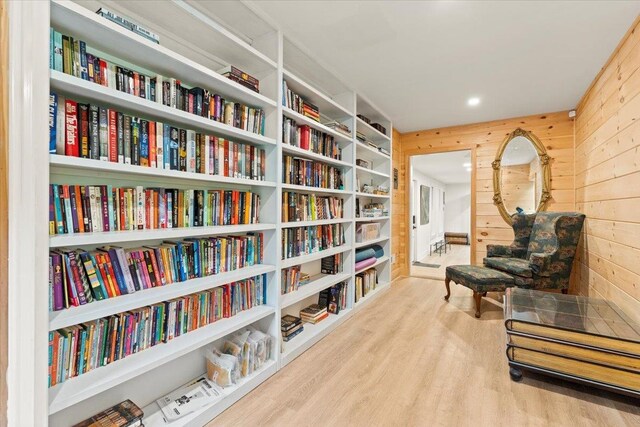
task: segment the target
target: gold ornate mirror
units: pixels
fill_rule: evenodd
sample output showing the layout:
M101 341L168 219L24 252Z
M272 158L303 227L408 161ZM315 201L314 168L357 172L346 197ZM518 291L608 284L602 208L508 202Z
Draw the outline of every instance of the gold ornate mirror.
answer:
M505 221L510 224L512 223L511 215L517 212L528 213L533 213L544 210L547 203L550 198L550 172L549 157L543 144L535 135L522 129L518 128L507 136L501 145L492 164L493 170L494 203Z

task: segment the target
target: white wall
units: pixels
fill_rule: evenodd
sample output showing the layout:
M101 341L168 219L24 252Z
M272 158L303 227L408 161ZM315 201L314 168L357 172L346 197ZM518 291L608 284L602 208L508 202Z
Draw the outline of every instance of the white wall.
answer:
M411 179L417 181L413 195L412 215L415 215L417 228L416 230L417 260L420 260L429 255L429 247L431 242L442 238L444 229L444 219L442 214L438 215L438 206L441 206L437 201L436 197L438 192L433 189L439 189L441 198L441 192L445 191L445 185L441 182L416 170L412 167L412 171ZM429 224L424 225L420 225L420 185L425 185L431 187L430 217ZM445 198L448 199L448 194ZM412 257L414 252L412 250Z
M466 232L471 239L471 225L470 221L471 211L471 186L469 182L462 184L447 184L445 188L445 232Z

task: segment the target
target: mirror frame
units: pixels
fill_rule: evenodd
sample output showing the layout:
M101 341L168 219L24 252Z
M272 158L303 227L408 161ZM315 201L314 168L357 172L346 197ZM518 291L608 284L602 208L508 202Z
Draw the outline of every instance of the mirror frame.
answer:
M543 144L533 133L526 131L521 128L518 128L507 135L501 144L496 154L495 160L492 162L493 174L493 187L494 191L493 202L497 207L503 219L511 226L513 222L512 216L506 211L501 194L501 161L504 153L510 141L519 136L525 137L532 142L536 150L541 165L541 169L543 177L542 182L542 189L540 201L535 212L543 211L551 197L550 190L551 173L550 170L550 159Z

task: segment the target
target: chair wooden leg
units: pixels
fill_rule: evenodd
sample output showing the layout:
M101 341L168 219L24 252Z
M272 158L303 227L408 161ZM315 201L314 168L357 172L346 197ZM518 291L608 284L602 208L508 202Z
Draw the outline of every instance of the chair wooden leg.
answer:
M568 289L563 289L561 290L562 294L568 294Z
M482 294L478 292L474 291L473 296L475 301L476 309L475 316L476 318L480 318L481 314L481 310L480 312L481 306L481 302Z
M445 280L445 284L447 292L447 293L444 298L446 302L447 300L448 302L450 295L450 281L451 279L447 277Z

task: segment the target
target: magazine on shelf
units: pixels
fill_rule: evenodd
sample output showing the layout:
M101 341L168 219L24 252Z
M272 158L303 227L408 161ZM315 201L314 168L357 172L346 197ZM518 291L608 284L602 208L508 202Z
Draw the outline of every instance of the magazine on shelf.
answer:
M170 393L157 401L167 422L171 422L199 409L206 405L210 404L218 398L222 396L222 391L219 387L203 375L190 383Z

